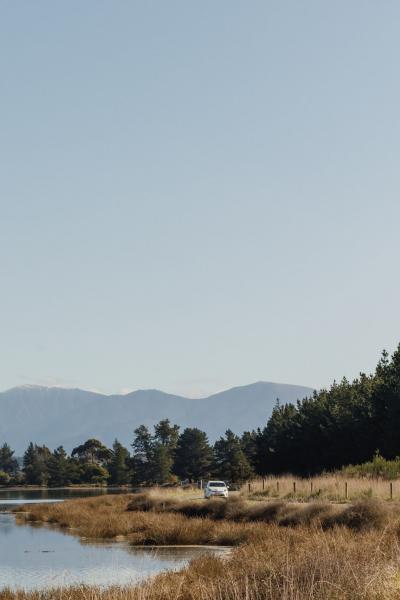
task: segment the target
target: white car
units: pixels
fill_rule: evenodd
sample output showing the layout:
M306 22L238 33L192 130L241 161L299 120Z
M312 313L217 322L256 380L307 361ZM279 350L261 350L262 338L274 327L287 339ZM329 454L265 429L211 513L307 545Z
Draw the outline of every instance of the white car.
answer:
M206 486L204 490L204 495L205 499L209 499L212 497L218 497L228 498L228 487L224 481L209 481Z

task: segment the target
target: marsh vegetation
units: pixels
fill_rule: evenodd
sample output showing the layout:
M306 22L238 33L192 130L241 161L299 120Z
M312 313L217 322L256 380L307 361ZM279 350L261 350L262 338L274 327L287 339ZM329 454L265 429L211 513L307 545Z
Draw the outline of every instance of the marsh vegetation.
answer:
M250 501L244 497L229 500L202 501L184 494L153 492L149 494L110 496L70 501L62 504L29 506L19 517L20 521L54 523L74 534L85 537L125 539L132 544L228 544L236 547L228 557L205 556L194 560L182 571L164 573L135 586L108 589L88 588L60 589L37 593L2 591L0 600L159 600L167 598L178 600L244 599L298 600L302 599L381 600L400 598L400 555L398 510L397 503L390 504L368 499L355 504L343 505L316 502L308 504L270 501Z

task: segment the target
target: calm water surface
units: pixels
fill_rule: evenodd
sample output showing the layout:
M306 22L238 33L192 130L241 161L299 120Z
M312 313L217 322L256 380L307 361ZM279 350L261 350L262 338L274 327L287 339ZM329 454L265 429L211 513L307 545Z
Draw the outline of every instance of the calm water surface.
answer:
M0 590L6 587L14 589L36 590L74 585L95 585L104 587L114 585L128 585L165 570L180 569L192 559L204 553L223 554L227 552L227 548L184 547L142 548L129 546L128 544L107 542L87 543L50 526L45 526L17 524L13 515L3 511L0 515ZM5 509L10 508L10 504L19 504L28 502L59 501L72 496L93 495L93 489L90 494L69 490L62 493L54 491L42 492L8 492L6 497L0 492L0 505Z
M126 493L126 490L121 490L115 489L107 490L107 488L96 488L86 489L72 488L70 489L50 489L28 490L0 490L0 510L8 508L13 505L43 502L59 502L68 499L95 496L106 494L113 494Z

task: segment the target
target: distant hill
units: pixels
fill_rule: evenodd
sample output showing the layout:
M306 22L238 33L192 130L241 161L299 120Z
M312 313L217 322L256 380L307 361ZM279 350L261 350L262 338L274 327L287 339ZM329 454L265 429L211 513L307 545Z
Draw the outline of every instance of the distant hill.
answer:
M266 382L260 382L234 388L200 399L191 399L154 390L140 390L124 395L104 395L84 390L53 387L27 386L18 387L0 393L0 443L8 442L18 455L23 452L30 440L53 448L62 444L68 451L90 437L97 437L110 446L116 437L127 446L132 442L133 430L140 424L151 426L163 418L168 418L182 427L193 426L206 431L211 441L215 440L229 428L240 435L243 431L263 426L271 414L277 398L283 403L295 401L311 394L313 390L307 387Z

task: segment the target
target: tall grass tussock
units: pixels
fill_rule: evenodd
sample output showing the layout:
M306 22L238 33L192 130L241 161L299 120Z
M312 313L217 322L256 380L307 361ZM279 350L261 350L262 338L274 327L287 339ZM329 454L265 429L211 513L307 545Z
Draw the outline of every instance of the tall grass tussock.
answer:
M304 505L282 501L268 502L249 502L240 496L233 497L225 501L218 499L212 499L206 502L196 500L164 499L157 494L149 492L133 496L127 507L127 511L179 514L189 518L197 517L226 522L252 523L256 522L273 523L283 526L293 526L317 524L323 528L332 527L336 525L344 525L354 529L367 529L381 527L389 520L389 511L386 505L374 499L362 500L344 507L320 502Z

